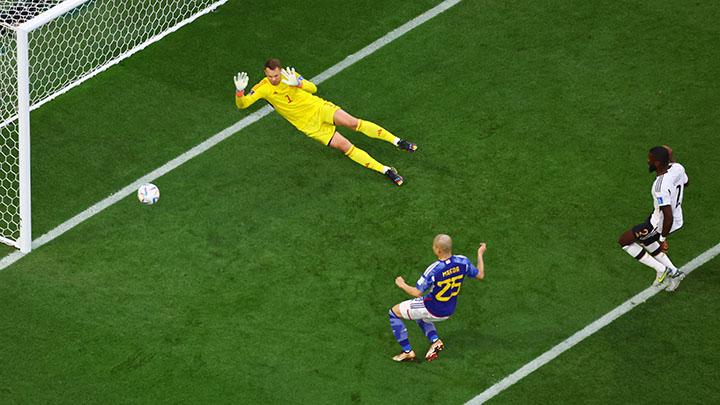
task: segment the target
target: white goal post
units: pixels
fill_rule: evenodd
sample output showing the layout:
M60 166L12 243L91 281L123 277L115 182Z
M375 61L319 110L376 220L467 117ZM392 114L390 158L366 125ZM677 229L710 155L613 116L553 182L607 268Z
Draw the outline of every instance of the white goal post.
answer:
M0 0L0 111L0 242L19 248L23 252L29 252L32 247L31 225L30 112L51 100L196 19L216 9L229 0Z

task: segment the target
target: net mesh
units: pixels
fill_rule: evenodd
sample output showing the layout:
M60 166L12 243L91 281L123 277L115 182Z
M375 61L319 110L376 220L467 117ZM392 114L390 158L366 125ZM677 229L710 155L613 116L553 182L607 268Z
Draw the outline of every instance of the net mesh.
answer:
M28 34L29 59L30 105L36 106L104 69L109 65L128 56L140 46L155 42L163 33L225 1L214 0L90 0L33 31ZM16 29L18 25L59 4L61 0L25 1L0 0L0 122L0 236L15 241L19 236L19 204L17 98Z
M10 27L17 26L48 10L63 1L63 0L4 0L0 0L0 25L4 25Z
M29 42L31 66L30 78L31 86L31 103L35 103L102 67L134 47L163 32L211 5L218 0L96 0L88 2L30 33Z

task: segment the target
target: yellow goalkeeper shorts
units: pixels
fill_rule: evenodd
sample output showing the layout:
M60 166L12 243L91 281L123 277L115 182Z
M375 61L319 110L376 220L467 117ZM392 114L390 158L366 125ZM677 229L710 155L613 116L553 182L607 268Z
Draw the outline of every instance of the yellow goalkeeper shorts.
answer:
M319 109L314 118L319 127L318 131L308 132L306 134L307 136L325 145L329 145L330 142L333 136L336 131L336 127L334 123L334 113L341 108L326 100Z

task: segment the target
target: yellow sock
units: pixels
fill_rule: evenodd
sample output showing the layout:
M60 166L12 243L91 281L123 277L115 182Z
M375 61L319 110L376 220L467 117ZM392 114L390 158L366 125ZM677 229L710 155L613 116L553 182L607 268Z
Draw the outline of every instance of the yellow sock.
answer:
M357 163L362 165L367 168L374 170L380 173L384 173L384 166L371 157L368 153L352 145L351 149L344 154Z
M395 144L396 137L391 133L385 129L372 122L358 119L358 125L356 131L360 132L371 138L380 139L390 143Z

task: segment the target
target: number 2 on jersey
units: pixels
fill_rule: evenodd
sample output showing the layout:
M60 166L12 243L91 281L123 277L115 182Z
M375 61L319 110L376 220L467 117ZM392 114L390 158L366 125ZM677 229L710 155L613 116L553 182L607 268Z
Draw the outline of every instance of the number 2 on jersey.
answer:
M679 205L680 205L682 200L682 196L683 186L681 185L677 185L677 202L675 206L676 209Z

